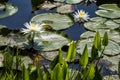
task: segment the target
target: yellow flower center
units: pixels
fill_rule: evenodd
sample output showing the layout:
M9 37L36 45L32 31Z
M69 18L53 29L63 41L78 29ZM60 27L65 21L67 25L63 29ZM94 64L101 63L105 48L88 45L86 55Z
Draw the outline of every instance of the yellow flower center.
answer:
M79 15L79 17L82 17L86 14L84 12L80 12Z
M34 31L36 26L35 24L31 24L29 28L31 31Z

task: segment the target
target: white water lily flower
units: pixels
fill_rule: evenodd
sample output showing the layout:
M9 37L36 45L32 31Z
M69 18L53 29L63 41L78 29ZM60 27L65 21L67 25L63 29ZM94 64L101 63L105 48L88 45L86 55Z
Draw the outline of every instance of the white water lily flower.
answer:
M81 22L88 21L90 19L88 13L84 13L86 12L82 10L77 10L77 13L76 11L74 15L73 13L75 22Z
M46 24L37 24L33 23L29 22L31 23L26 23L23 25L27 28L22 28L21 32L25 33L26 35L26 33L35 32L44 32L44 28L42 27Z

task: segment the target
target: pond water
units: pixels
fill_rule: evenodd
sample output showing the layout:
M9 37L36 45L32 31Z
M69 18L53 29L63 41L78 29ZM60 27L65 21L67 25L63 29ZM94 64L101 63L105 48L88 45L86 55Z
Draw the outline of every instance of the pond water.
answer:
M4 18L0 19L0 24L3 25L7 26L9 29L19 29L25 26L23 25L25 22L29 22L33 16L34 16L41 13L50 13L55 11L53 10L46 11L44 10L40 10L36 12L38 13L31 13L32 10L31 5L31 0L9 0L9 3L11 3L16 6L18 7L18 12L15 14L9 17ZM84 25L78 25L80 24L76 23L74 25L67 29L62 32L65 32L70 38L70 39L74 40L78 40L80 39L80 35L84 32L86 31L84 27L82 26ZM85 4L81 5L83 4L79 4L75 6L76 9L75 10L79 9L80 11L81 9L84 10L86 13L87 11L90 16L90 18L97 16L95 14L95 12L97 8L96 4L92 4L88 6L83 5Z

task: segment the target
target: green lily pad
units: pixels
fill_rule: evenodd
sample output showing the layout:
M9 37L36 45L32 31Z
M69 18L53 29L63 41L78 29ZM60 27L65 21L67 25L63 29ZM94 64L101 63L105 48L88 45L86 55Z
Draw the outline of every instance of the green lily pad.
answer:
M108 45L109 46L105 47L105 49L103 53L106 55L111 55L111 56L115 55L120 54L120 45L113 41L109 40L108 41ZM88 39L79 40L77 44L77 51L79 54L83 54L82 53L86 44L88 45L89 55L90 57L92 46L93 38L86 38Z
M48 60L53 61L55 57L59 54L59 51L57 50L55 51L48 51L50 52L47 51L40 53L44 58ZM67 53L63 51L62 52L63 59L67 59L66 58Z
M57 50L53 51L49 51L41 52L40 55L41 55L46 59L52 61L53 61L55 57L59 54L59 51ZM67 52L63 51L62 50L62 55L64 60L66 60L67 54ZM74 58L74 60L72 62L79 60L79 55L76 55Z
M49 2L45 2L39 6L36 7L38 8L48 10L55 8L63 4L64 3L55 2L53 3Z
M0 5L0 10L3 10L5 7L5 5L1 4Z
M59 34L56 32L55 32L51 31L53 32L47 31L45 32L44 32L35 36L34 39L34 43L35 41L34 45L34 49L36 50L45 51L49 51L58 49L64 46L65 44L66 46L69 42L69 40L66 36L65 38L65 34L59 33Z
M9 46L13 47L14 46L18 46L20 48L24 48L24 47L27 42L28 41L24 39L24 38L16 36L16 35L9 37L5 37L1 35L0 36L0 46Z
M104 4L100 6L99 7L99 8L95 13L100 16L108 18L120 18L120 13L119 15L120 11L120 8L116 5L118 4Z
M66 0L53 0L55 1L64 2Z
M120 24L120 19L114 19L113 21L119 24Z
M115 11L120 11L120 9L117 4L102 4L104 5L100 5L99 8L100 9L110 10Z
M108 18L120 18L120 13L119 15L120 11L116 11L104 10L97 10L95 13L100 16Z
M118 32L114 30L112 31L108 31L107 30L108 35L108 39L109 39L116 42L116 43L120 43L120 36L119 32ZM82 39L93 38L96 33L95 32L87 31L88 32L83 32L85 33L81 34L80 38ZM99 32L102 38L104 35L104 34L106 31L99 31Z
M28 41L23 34L23 36L22 36L18 34L19 35L15 34L13 35L11 35L8 40L10 40L9 43L9 44L11 47L16 46L20 48L25 48L26 45L24 45L28 43Z
M65 2L69 4L76 4L82 2L84 0L55 0L53 1Z
M0 18L8 17L9 16L14 15L18 10L18 8L17 7L12 5L13 4L6 3L5 6L5 12L0 14Z
M19 68L17 68L19 70L23 70L22 69L23 64L27 69L31 63L32 64L33 64L33 60L28 56L23 56L19 57L21 60L21 64L17 66L16 67L16 62L17 62L16 59L18 57L14 56L13 55L13 60L12 69L16 69L16 68L17 67Z
M108 67L111 69L109 70L116 71L118 70L118 64L120 60L120 55L115 55L117 56L108 57L110 56L105 56L104 55L103 60L106 60L110 62L112 64L109 66ZM106 66L106 67L107 67L108 66Z
M76 4L82 2L84 0L66 0L66 3L71 4Z
M108 19L100 17L99 17L94 17L90 19L90 21L103 23L104 22Z
M14 46L18 46L19 48L23 48L24 47L27 42L28 44L28 42L24 35L20 35L19 31L14 32L16 31L12 30L10 30L5 27L7 26L4 26L0 27L0 46L9 46L13 47Z
M57 12L60 13L71 13L75 10L74 9L73 5L65 4L67 5L63 5L57 8Z
M51 26L53 29L58 30L69 28L72 24L73 26L73 22L70 17L66 15L62 15L55 13L43 13L45 14L40 14L35 16L30 20L33 22L40 23L44 23Z
M4 28L8 28L6 26L2 25L0 25L0 29Z
M115 23L114 21L110 20L101 19L101 22L100 19L95 21L95 19L92 20L91 18L91 21L85 23L84 25L86 29L94 31L98 31L105 30L103 31L107 30L111 30L115 29L119 27L119 24Z

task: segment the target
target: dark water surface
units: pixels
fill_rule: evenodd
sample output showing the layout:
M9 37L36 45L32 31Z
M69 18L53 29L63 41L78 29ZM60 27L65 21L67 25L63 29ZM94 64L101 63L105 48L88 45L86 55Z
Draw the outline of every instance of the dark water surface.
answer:
M8 27L10 29L19 29L23 27L25 26L23 25L25 22L29 22L30 21L32 17L40 13L52 12L54 11L49 10L51 11L39 10L37 13L37 14L31 13L32 10L31 5L31 0L9 0L9 3L11 3L16 6L18 7L18 12L15 14L9 17L4 18L0 19L0 25L4 25ZM78 25L80 24L76 23L68 29L64 30L64 32L71 38L69 39L78 40L80 39L80 35L84 32L86 31L84 27L82 26L84 25ZM90 18L97 16L95 14L95 12L97 8L96 4L92 4L88 6L87 6L83 4L79 4L75 6L75 10L79 9L80 11L81 9L84 10L86 13L87 11L90 16Z

